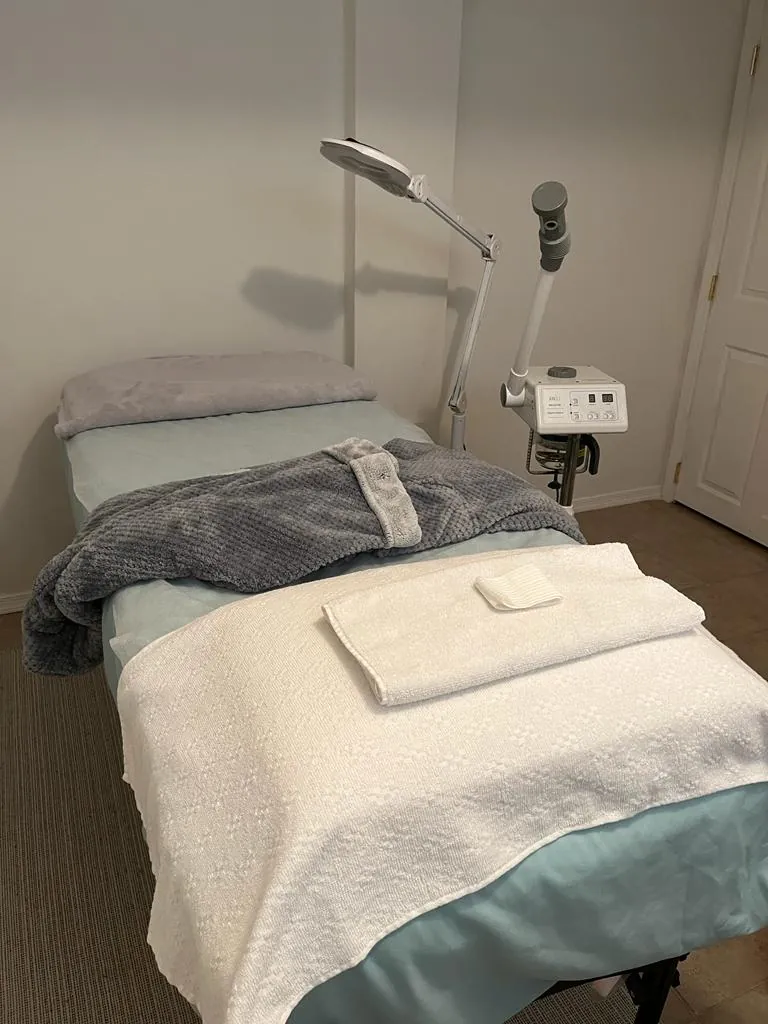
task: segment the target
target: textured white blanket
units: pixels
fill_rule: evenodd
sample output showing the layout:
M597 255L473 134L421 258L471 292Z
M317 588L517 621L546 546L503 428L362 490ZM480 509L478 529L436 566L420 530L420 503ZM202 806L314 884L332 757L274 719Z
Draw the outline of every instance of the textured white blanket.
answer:
M320 606L370 584L426 574L442 566L436 562L389 567L288 588L223 607L147 647L124 670L118 695L127 771L146 829L157 884L148 936L162 972L198 1007L206 1024L282 1024L301 997L318 983L361 960L378 939L425 911L482 887L535 850L567 832L629 817L642 810L768 779L768 686L702 630L617 650L433 701L389 709L378 706L356 661L341 648ZM494 558L484 558L479 575L492 575Z

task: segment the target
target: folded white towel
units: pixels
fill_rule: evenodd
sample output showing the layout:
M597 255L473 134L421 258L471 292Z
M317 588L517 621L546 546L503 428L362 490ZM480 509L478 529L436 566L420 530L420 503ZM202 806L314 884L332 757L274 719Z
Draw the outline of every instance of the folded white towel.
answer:
M626 545L609 544L586 547L562 547L513 552L493 562L493 569L502 574L533 565L544 574L560 602L513 612L494 610L475 588L479 569L488 569L482 560L448 566L422 576L358 591L323 606L324 613L342 643L362 666L377 700L384 705L397 705L430 698L497 681L631 644L687 631L704 621L703 609L660 580L642 575Z

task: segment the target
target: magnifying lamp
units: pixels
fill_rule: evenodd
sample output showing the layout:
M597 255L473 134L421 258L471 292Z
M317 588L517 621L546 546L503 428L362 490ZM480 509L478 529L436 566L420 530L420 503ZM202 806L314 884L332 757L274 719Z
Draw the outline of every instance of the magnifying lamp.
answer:
M400 197L408 197L412 178L410 171L404 165L371 146L363 144L352 139L341 140L333 139L322 139L320 153L333 163L371 181L393 195Z
M338 166L372 182L392 195L421 203L470 242L479 250L484 263L483 273L458 357L453 386L448 403L451 414L451 448L460 450L464 448L466 417L466 382L477 335L488 296L493 272L502 247L497 236L474 229L458 214L431 192L425 175L412 175L408 167L377 149L352 138L342 139L326 138L321 141L320 152L327 159ZM506 384L502 385L502 403L507 406L523 405L530 357L536 342L551 288L553 275L560 266L570 247L564 212L567 201L566 189L558 182L547 182L537 188L533 195L533 205L540 222L541 271L526 329Z

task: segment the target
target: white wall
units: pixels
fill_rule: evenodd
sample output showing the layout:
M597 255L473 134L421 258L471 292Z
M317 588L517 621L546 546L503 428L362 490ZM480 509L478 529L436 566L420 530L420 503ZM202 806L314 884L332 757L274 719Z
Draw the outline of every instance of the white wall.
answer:
M62 382L75 373L133 355L274 348L307 348L343 356L343 175L318 156L319 137L342 126L344 59L342 0L217 0L24 0L3 11L0 50L0 373L0 594L28 590L35 570L71 535L61 461L50 425Z
M199 0L24 0L4 14L0 45L0 189L3 229L0 238L0 366L4 380L0 422L0 600L28 590L35 573L72 533L60 456L51 425L61 385L70 375L133 355L307 347L356 363L376 381L383 400L415 420L430 423L438 406L445 342L449 231L425 212L397 202L366 182L355 183L318 156L320 137L354 133L413 162L415 170L435 169L434 186L451 191L456 132L462 0L276 0L203 2Z
M577 495L642 492L661 483L722 156L746 5L734 0L467 0L464 11L455 187L455 204L470 218L501 235L504 246L471 374L468 443L477 454L519 471L523 467L527 432L514 413L500 409L497 396L525 321L537 271L537 222L530 208L530 193L538 181L561 179L569 189L573 250L556 282L535 362L590 362L627 382L631 425L629 435L606 438L599 477L578 479ZM458 240L452 245L451 286L476 285L480 269L474 252Z
M574 249L555 291L539 353L541 361L590 360L627 381L630 391L632 434L606 442L604 468L596 481L580 481L579 494L642 489L659 483L722 149L743 19L743 0L417 0L258 0L151 0L26 0L6 10L0 40L0 363L0 596L27 591L37 570L71 535L61 460L51 427L61 383L72 374L134 354L307 347L352 360L373 376L386 403L430 426L447 387L446 350L469 305L481 271L474 251L423 210L391 199L365 181L354 185L316 154L320 135L349 133L386 149L421 173L473 223L501 233L505 245L470 381L470 444L478 454L519 470L526 437L513 414L498 409L497 391L523 324L536 272L535 220L528 206L531 187L547 177L561 177L570 189Z
M450 254L450 229L425 209L396 199L364 180L356 183L355 230L356 294L354 308L355 363L376 382L382 401L431 430L439 404L445 348L446 301ZM413 173L427 173L430 186L438 195L450 197L453 186L461 44L462 0L356 0L354 137L372 144L404 162Z

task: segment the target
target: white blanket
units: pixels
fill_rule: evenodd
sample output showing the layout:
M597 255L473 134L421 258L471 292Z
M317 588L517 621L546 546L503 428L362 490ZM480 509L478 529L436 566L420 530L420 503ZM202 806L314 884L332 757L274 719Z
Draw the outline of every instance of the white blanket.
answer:
M642 574L625 544L606 544L586 547L538 549L508 554L495 561L493 577L485 576L486 585L496 578L507 584L518 569L541 570L547 605L512 611L498 611L474 588L482 562L455 564L449 559L442 570L354 592L331 602L322 608L340 641L359 662L379 703L387 706L427 699L501 680L623 646L692 629L704 620L704 610L662 581ZM528 600L527 581L520 596ZM551 594L561 598L552 604Z
M306 991L361 960L380 938L429 909L479 889L538 848L568 832L629 817L648 808L768 779L768 686L702 630L640 644L428 702L386 710L376 703L356 661L342 650L320 606L371 584L435 571L435 562L391 567L297 586L230 604L156 642L133 659L123 672L118 699L123 731L126 777L135 790L157 881L148 936L161 970L199 1010L206 1024L282 1024ZM488 556L486 575L492 575L495 555Z

